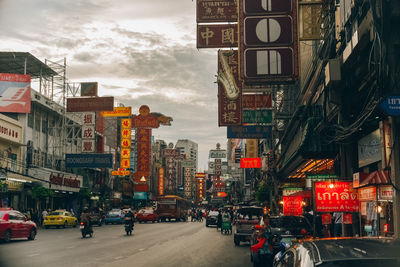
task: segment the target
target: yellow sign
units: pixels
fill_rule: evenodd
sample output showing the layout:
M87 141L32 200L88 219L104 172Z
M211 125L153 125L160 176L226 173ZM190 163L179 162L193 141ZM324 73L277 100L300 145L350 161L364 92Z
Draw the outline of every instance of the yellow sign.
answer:
M121 139L121 148L131 148L131 140L129 139Z
M122 148L121 151L121 158L126 159L130 159L131 149L129 148Z
M126 176L130 175L130 171L112 171L112 175L119 176Z
M121 138L124 139L130 139L131 137L131 129L121 129Z
M131 129L131 119L122 119L121 122L121 128L124 129Z
M101 115L104 117L130 117L131 115L131 107L114 107L113 111L105 111L101 112Z
M130 159L121 159L121 168L126 169L130 168Z

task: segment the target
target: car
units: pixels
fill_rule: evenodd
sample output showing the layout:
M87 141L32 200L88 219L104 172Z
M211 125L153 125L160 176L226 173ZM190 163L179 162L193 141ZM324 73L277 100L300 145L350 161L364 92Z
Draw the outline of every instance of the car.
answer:
M0 239L7 243L12 239L17 238L26 238L29 240L34 240L36 236L37 232L37 225L20 212L16 210L9 208L0 208Z
M206 219L206 227L209 227L211 225L215 225L217 226L218 211L211 211L207 214Z
M159 217L156 212L152 209L143 209L139 211L136 218L139 223L146 222L150 221L154 223L155 222L157 221L158 222L160 221Z
M51 226L59 227L63 227L64 228L68 226L76 227L78 223L78 219L71 213L65 210L56 210L51 212L44 218L43 225L47 229Z
M107 213L105 218L104 221L105 224L121 224L124 222L125 214L122 210L118 209L113 209Z
M274 267L311 267L315 266L326 267L364 267L387 266L400 266L400 245L399 240L379 237L373 238L354 237L348 238L327 238L312 240L304 240L294 245L283 253L281 257L274 262Z
M240 246L240 242L251 242L254 231L254 226L258 224L262 215L263 215L264 211L263 207L253 206L241 206L237 211L237 217L235 221L235 224L234 243L236 246Z
M271 234L277 236L279 239L279 243L283 243L287 246L289 246L295 241L311 237L311 233L312 231L310 223L305 217L301 216L281 215L283 216L270 216L269 221L271 232ZM262 255L261 249L256 252L251 250L250 258L254 266L263 265L267 264L265 263L266 258ZM250 244L254 245L258 243L258 231L256 227L252 237Z

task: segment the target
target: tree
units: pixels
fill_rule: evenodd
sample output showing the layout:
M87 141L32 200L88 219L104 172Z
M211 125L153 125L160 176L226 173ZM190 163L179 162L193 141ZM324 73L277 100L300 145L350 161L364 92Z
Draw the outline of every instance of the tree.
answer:
M270 194L273 188L265 182L263 181L261 181L258 185L255 193L255 197L258 202L263 203L269 201L270 197Z

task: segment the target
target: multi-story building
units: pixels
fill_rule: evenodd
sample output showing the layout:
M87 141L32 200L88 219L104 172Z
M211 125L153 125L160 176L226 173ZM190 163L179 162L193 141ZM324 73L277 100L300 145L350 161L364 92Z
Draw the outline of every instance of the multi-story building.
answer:
M182 140L178 140L175 146L176 149L179 149L180 153L181 154L186 155L186 159L189 159L194 161L195 163L195 170L197 170L198 164L198 144L190 140L186 139L180 139Z

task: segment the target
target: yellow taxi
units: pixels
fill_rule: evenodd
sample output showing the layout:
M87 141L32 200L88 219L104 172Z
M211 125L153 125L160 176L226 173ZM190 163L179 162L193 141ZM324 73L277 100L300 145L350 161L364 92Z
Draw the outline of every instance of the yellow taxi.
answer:
M58 227L60 226L64 228L68 226L76 227L77 225L77 218L72 214L69 212L65 210L56 210L51 212L44 218L43 224L47 230L50 226L54 226Z

